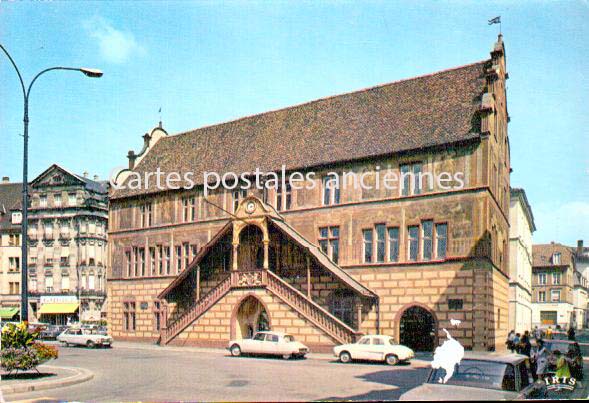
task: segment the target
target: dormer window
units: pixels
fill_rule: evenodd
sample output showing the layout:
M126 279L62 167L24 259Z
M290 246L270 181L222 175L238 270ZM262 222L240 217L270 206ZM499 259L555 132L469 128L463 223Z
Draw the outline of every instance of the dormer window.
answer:
M557 252L552 255L552 263L555 265L560 265L561 263L561 253L559 252Z
M20 212L12 212L11 221L12 224L20 224L22 221L22 213Z

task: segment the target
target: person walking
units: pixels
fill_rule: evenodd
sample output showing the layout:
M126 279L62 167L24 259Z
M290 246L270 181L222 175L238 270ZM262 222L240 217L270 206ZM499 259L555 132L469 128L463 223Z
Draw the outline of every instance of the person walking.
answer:
M551 338L552 340L552 329L550 325L546 331L546 338L550 340Z

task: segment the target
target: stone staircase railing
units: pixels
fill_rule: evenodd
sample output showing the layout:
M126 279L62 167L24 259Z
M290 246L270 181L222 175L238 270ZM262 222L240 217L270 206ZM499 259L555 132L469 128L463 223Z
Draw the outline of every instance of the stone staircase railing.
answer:
M334 339L343 344L355 342L361 333L355 330L340 320L302 293L280 278L271 271L267 271L267 288L292 308L316 326L332 337Z
M176 320L161 331L160 340L160 345L166 345L175 337L208 310L226 294L231 288L231 277L227 277L215 287L201 298L188 310L184 313Z

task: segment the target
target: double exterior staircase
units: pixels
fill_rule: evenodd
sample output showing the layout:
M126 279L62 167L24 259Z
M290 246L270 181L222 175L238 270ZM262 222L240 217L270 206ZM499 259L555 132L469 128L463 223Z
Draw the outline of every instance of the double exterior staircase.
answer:
M343 322L316 303L311 299L270 271L268 271L268 280L267 289L300 314L306 319L322 330L327 334L340 343L345 344L355 342L357 337L362 334L355 330Z
M196 320L221 299L224 295L228 293L231 288L231 277L227 277L215 287L201 298L191 307L178 318L161 331L160 340L160 345L166 345L181 332Z
M233 272L213 289L201 298L190 308L161 332L160 344L164 345L168 343L214 305L233 288L265 288L276 296L310 322L338 342L343 344L355 342L360 333L337 318L307 296L286 282L269 270L253 270L251 271L237 271Z

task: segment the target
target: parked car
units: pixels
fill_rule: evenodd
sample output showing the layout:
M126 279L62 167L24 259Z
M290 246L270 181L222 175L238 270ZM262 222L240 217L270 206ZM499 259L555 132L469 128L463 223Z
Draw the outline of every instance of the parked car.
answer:
M496 400L539 399L546 396L546 385L541 381L534 381L531 372L528 357L522 355L512 354L482 353L466 353L464 358L454 368L454 372L445 384L440 382L446 376L446 369L431 369L427 382L401 395L400 400Z
M56 339L67 346L74 345L83 345L87 347L92 348L99 346L108 347L112 347L112 337L106 335L102 335L93 330L76 328L70 328L61 333Z
M249 339L231 340L228 345L228 349L232 356L238 356L246 354L276 355L281 356L285 359L294 358L303 358L309 351L308 347L301 343L296 341L292 335L277 332L265 331L256 333L253 338Z
M373 335L366 335L361 338L355 343L336 346L333 350L335 356L339 358L340 362L344 363L348 363L354 360L364 360L385 362L390 365L395 365L400 362L406 362L415 357L414 351L407 347L399 344L391 336Z
M583 359L580 347L578 343L574 341L562 340L544 340L544 344L547 350L551 353L548 360L549 364L548 368L549 372L556 371L556 363L557 359L554 353L558 351L567 357L571 374L571 376L579 380L584 379L583 366Z
M39 337L42 339L48 339L55 340L61 333L67 329L67 326L52 325L48 325L46 328L41 331Z

